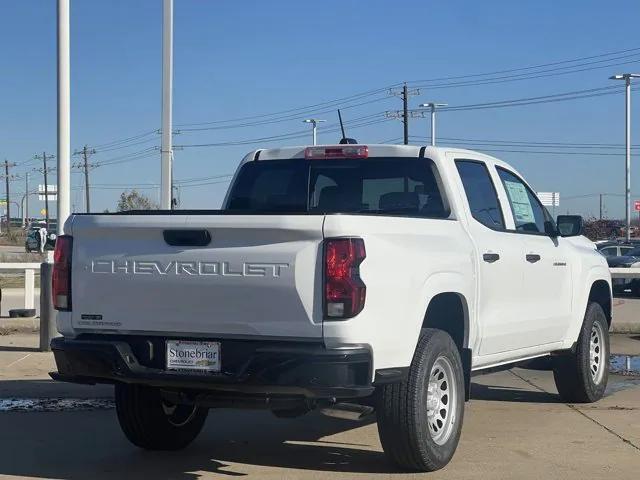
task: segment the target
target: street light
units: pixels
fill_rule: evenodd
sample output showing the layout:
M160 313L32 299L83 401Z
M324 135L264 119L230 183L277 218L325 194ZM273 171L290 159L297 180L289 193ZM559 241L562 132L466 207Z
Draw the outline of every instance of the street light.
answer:
M435 114L436 108L447 106L447 103L442 103L431 102L427 103L420 104L420 107L425 108L430 108L431 114L431 146L435 146L436 142L435 138L436 130L435 123L436 125L436 118Z
M631 160L631 78L640 78L640 74L624 73L626 74L617 74L608 78L612 80L625 80L625 130L626 152L625 185L625 199L626 205L625 209L626 229L625 237L628 242L630 239L630 230L631 208L630 204L631 186L630 174Z
M307 119L303 120L303 124L304 123L312 124L312 129L313 143L314 147L317 143L317 124L323 122L327 121L325 120L319 119L315 119L311 118L313 119Z

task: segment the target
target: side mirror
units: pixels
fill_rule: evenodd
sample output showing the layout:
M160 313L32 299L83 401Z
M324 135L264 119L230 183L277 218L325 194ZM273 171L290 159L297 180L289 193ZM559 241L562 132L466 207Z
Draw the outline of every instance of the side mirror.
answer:
M559 215L557 218L557 227L559 234L563 237L567 237L578 236L582 234L583 226L583 220L581 216L577 215Z

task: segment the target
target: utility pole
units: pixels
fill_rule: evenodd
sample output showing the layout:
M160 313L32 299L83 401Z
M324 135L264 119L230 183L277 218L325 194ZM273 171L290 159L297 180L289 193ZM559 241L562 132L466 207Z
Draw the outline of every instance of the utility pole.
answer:
M173 0L163 0L163 30L162 53L162 98L161 163L161 201L160 208L168 210L172 208L172 99L173 53Z
M41 157L37 155L33 158L43 161L43 169L41 170L44 176L44 186L45 208L45 219L47 231L49 230L49 221L50 217L49 206L49 200L48 173L47 160L55 158L55 155L48 155L44 151Z
M10 166L9 162L5 159L4 163L5 169L5 177L6 199L6 203L7 225L7 233L9 236L11 229L11 221L10 208L9 171L9 166Z
M599 194L599 219L602 220L603 218L603 193Z
M83 159L83 163L73 166L80 168L84 171L85 185L85 209L88 214L91 210L90 205L90 195L89 172L89 168L93 165L89 165L88 160L89 156L96 153L96 149L89 149L86 144L81 151L75 151L73 155L82 155Z
M640 78L640 74L625 73L608 77L613 80L625 80L625 139L626 143L625 182L625 201L626 231L625 236L627 241L630 241L631 202L631 180L630 176L631 158L631 80L634 78Z
M308 123L312 124L312 141L314 146L317 145L317 124L323 122L327 121L326 120L311 118L312 119L307 119L303 120L303 123Z
M69 32L70 22L69 0L58 0L57 17L57 191L57 235L64 235L64 225L70 214L70 158L71 154L70 147L70 36Z
M430 108L431 124L431 146L436 146L436 108L441 107L447 106L448 105L445 103L428 102L430 103L424 103L419 106L425 108Z
M409 117L411 116L408 108L409 96L419 95L420 92L419 89L409 89L405 81L401 90L390 89L389 93L392 95L401 97L403 102L403 108L402 113L398 112L393 116L397 117L401 117L403 122L403 141L406 146L409 142ZM388 112L386 116L391 116Z
M404 129L403 136L405 145L408 145L409 141L409 128L408 105L408 91L407 86L405 81L403 88L402 98L403 100L403 125Z
M25 196L26 194L25 203L25 227L28 226L29 222L29 174L27 171L25 174Z

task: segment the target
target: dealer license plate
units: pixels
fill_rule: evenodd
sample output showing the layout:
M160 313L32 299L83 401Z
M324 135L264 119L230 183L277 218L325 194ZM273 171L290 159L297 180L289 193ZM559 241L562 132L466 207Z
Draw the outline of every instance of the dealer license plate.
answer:
M220 347L220 342L187 341L181 340L167 340L166 345L166 364L167 370L172 370L187 371L199 373L205 373L220 372L221 368Z

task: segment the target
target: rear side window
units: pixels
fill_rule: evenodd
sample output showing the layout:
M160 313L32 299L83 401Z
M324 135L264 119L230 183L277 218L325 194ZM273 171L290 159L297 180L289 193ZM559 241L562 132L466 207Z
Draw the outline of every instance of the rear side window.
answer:
M262 162L258 161L246 163L242 168L235 181L227 205L227 209L239 212L285 212L298 213L305 212L307 203L308 169L301 163L275 160Z
M411 216L434 218L445 218L449 216L449 211L443 198L435 165L430 160L421 158L370 158L366 159L347 159L309 160L301 159L248 162L242 168L229 196L227 209L239 213L243 212L340 213L354 213Z
M501 230L505 228L502 210L500 206L495 188L486 165L482 162L466 160L456 160L456 166L462 181L472 215L475 220L492 229Z

